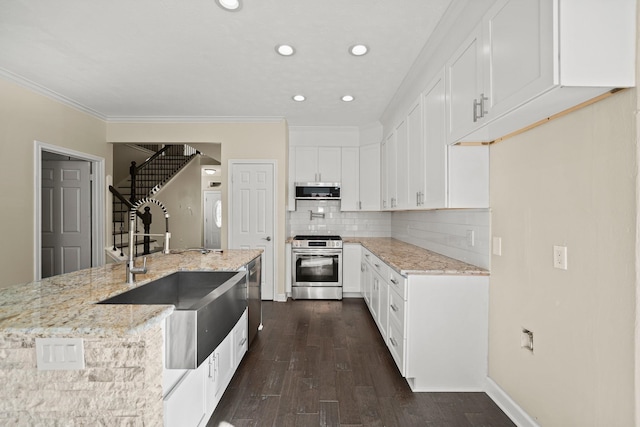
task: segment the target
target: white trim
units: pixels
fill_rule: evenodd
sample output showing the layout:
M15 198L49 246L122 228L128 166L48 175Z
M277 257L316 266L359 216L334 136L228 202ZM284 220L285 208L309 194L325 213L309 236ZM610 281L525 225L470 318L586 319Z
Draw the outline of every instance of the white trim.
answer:
M491 378L487 377L486 380L485 392L512 421L519 427L540 427L531 416L530 416L497 384Z
M278 199L278 161L274 159L273 160L261 159L228 159L227 179L228 183L227 204L227 244L229 248L233 247L233 240L232 225L233 221L232 206L233 182L232 178L233 170L233 166L241 164L267 164L272 165L273 169L273 216L273 263L272 267L273 275L273 300L275 301L282 296L276 293L276 287L278 282L278 261L277 250L280 238L278 227L279 220L277 215L278 209L277 203Z
M21 86L46 97L87 114L104 121L106 120L106 116L90 108L63 95L53 91L39 84L11 72L0 67L0 76Z
M93 196L92 205L92 267L104 266L105 210L105 162L104 158L34 140L34 207L35 211L34 220L34 280L41 280L41 186L42 150L91 162L92 166L92 192Z
M282 116L109 116L104 120L108 123L195 123L280 123L286 119Z

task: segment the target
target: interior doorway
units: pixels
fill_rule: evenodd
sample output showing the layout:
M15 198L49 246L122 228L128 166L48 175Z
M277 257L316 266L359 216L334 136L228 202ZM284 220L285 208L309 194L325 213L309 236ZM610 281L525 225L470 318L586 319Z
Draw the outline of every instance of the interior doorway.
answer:
M104 159L84 153L36 141L35 154L35 175L34 273L35 280L55 275L70 272L85 268L104 265Z
M232 249L262 249L262 300L274 300L275 294L275 281L276 267L274 249L278 242L276 206L277 195L275 185L277 178L275 161L255 160L229 160L230 172L228 214L228 246Z

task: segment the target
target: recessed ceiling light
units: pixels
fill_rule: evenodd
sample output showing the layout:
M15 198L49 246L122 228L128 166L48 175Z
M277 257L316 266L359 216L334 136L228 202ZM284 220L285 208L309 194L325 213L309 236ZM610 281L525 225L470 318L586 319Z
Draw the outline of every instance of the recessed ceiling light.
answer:
M368 47L365 45L361 44L357 44L350 47L349 50L350 53L355 56L360 56L365 55L368 51Z
M241 5L240 0L216 0L219 6L226 10L231 11L238 11L241 7Z
M346 95L342 96L341 100L345 102L350 102L354 100L355 98L351 95Z
M294 95L292 98L294 101L299 102L305 101L305 99L306 99L304 95Z
M277 53L283 56L290 56L294 54L295 53L295 49L291 46L286 44L284 44L276 46L276 49Z

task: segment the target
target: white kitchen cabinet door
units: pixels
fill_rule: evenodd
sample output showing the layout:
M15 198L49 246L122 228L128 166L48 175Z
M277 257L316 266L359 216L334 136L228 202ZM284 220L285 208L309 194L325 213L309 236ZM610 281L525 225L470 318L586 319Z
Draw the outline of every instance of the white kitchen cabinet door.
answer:
M248 313L245 308L245 311L240 319L234 328L232 332L233 338L233 363L234 371L239 365L242 359L248 350Z
M350 244L348 243L343 245L343 294L353 294L347 296L360 297L361 295L361 245L359 244Z
M360 209L359 182L360 173L359 169L360 151L358 147L343 147L341 154L342 158L341 162L342 166L341 179L341 190L340 211L356 211Z
M445 87L444 70L429 85L423 95L424 154L424 187L420 207L426 209L443 208L447 206L447 150L445 134Z
M548 0L499 0L487 13L483 20L483 38L485 46L484 81L484 91L487 98L486 105L490 119L500 116L548 89L554 84L553 17L553 3Z
M324 182L341 182L341 147L318 147L318 164L317 168L318 172L318 177L317 181Z
M368 144L360 147L359 172L359 191L360 197L359 206L360 210L371 211L379 211L381 207L381 144Z
M415 209L422 207L422 201L425 190L425 148L423 130L423 118L421 97L416 101L412 106L407 117L408 160L408 181L407 185L408 191L408 198L407 207Z
M230 333L207 359L202 363L206 366L205 389L205 393L206 409L207 413L212 413L221 398L223 393L235 370L233 364L234 360L233 356L233 341L232 336Z
M317 177L318 167L318 147L294 147L295 155L294 166L295 174L294 182L313 182L318 181Z
M371 266L368 261L371 256L368 250L362 247L361 270L361 284L363 297L368 307L371 307L371 294L373 287L373 283L372 270Z
M389 197L389 186L388 153L389 141L392 137L391 133L381 144L381 204L382 210L388 210L390 206Z
M197 426L205 416L205 381L206 371L208 367L206 361L197 369L189 370L174 387L164 398L163 404L164 410L163 418L165 427L174 427Z
M388 331L389 305L388 303L389 299L388 293L389 287L386 278L377 273L378 279L377 296L378 302L377 323L382 337L385 342L387 341Z
M407 209L409 205L408 198L408 177L408 127L407 120L403 120L396 128L396 141L395 139L396 154L395 159L396 163L395 167L396 171L396 182L395 189L396 199L394 207L398 209Z
M483 90L483 61L482 28L479 24L467 39L458 49L446 65L446 85L447 122L446 135L448 143L455 143L479 127L483 122L482 94Z
M386 188L386 192L382 191L384 196L383 202L383 209L388 210L395 209L397 205L397 161L396 150L397 146L396 139L396 133L394 132L388 136L385 143L383 160L384 166L383 184Z

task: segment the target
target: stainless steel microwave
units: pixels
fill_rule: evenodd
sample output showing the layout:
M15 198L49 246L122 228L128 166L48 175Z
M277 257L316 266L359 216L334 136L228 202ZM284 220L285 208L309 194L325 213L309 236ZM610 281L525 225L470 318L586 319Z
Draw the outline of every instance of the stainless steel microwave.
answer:
M339 200L341 192L340 189L340 183L306 182L297 182L295 185L295 198L299 200L329 199L334 199Z

